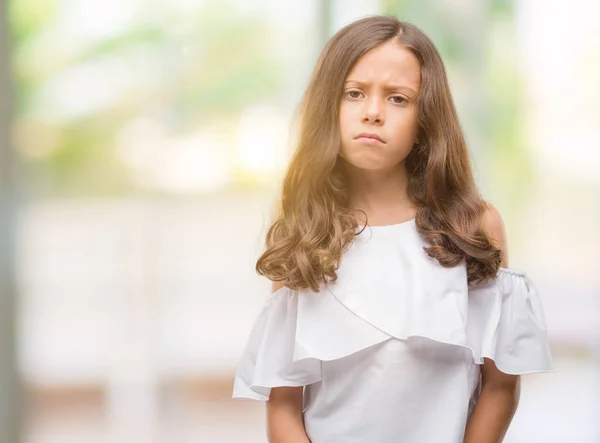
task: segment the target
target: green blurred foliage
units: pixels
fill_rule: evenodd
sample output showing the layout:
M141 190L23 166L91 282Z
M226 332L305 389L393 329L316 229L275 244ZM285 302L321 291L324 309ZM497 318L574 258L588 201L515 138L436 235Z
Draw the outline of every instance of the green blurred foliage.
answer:
M30 38L34 38L36 34L50 23L57 13L59 5L59 0L14 0L9 3L9 18L11 25L12 36L13 40L17 45L25 41Z
M61 5L59 0L15 0L9 5L13 40L13 64L17 87L17 121L32 119L42 122L60 133L58 144L48 156L24 157L25 172L34 194L55 195L102 195L135 191L126 166L120 165L115 155L114 144L122 129L138 116L153 116L167 126L170 136L176 137L216 121L229 121L233 124L246 107L258 102L277 101L282 89L282 69L272 45L276 38L258 15L254 18L242 17L225 2L206 2L193 13L167 13L159 22L148 20L142 12L135 24L119 33L69 52L55 46L57 39L48 37L60 34L56 21L57 11ZM84 67L96 70L99 83L111 72L105 72L107 63L116 61L129 69L132 80L120 99L87 113L52 122L40 107L40 96L54 79L74 68ZM26 146L23 151L36 151L35 146Z
M489 104L490 110L489 138L490 142L486 157L488 164L487 170L490 177L489 181L493 184L492 190L497 198L503 198L515 204L521 204L526 201L526 190L531 188L534 179L531 155L525 140L524 129L524 91L516 60L504 60L493 55L493 47L491 44L486 62L486 77L490 100ZM499 19L492 31L497 33L496 39L511 45L511 38L506 33Z

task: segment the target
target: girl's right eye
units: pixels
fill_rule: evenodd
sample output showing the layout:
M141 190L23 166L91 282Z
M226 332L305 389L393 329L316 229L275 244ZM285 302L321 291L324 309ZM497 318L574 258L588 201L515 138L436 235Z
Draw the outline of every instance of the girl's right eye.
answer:
M346 96L353 99L357 99L360 98L361 92L355 90L351 90L346 92Z

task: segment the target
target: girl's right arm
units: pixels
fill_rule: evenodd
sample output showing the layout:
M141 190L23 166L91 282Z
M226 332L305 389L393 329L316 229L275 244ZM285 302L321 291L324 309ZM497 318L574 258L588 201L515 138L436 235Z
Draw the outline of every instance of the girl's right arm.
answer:
M267 414L267 434L269 443L311 443L305 431L302 411L303 403L303 386L298 387L275 387L271 389L269 399L266 404ZM284 283L278 282L273 282L272 289L273 293L282 287Z
M267 402L267 434L269 443L311 443L305 431L302 412L302 403L303 387L277 387L271 389L269 400Z

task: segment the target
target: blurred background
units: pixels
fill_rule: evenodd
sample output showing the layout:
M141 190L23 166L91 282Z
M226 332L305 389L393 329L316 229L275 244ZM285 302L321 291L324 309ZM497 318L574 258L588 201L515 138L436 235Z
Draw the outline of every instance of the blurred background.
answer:
M51 443L266 442L263 403L230 399L234 371L255 318L269 294L269 283L253 272L290 149L290 135L294 114L315 62L326 40L344 25L367 14L388 13L417 24L434 40L446 63L451 85L472 153L476 177L484 195L503 214L509 237L511 267L525 270L541 293L558 373L524 375L520 406L505 441L509 443L600 443L600 104L600 3L586 0L277 0L9 0L0 5L0 443Z

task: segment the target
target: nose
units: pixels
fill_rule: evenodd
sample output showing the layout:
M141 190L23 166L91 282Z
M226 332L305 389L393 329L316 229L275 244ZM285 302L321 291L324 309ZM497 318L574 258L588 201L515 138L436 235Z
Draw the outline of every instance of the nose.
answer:
M368 123L382 125L384 122L384 115L383 106L377 97L372 97L368 100L365 100L365 104L363 112L362 121L364 123Z

